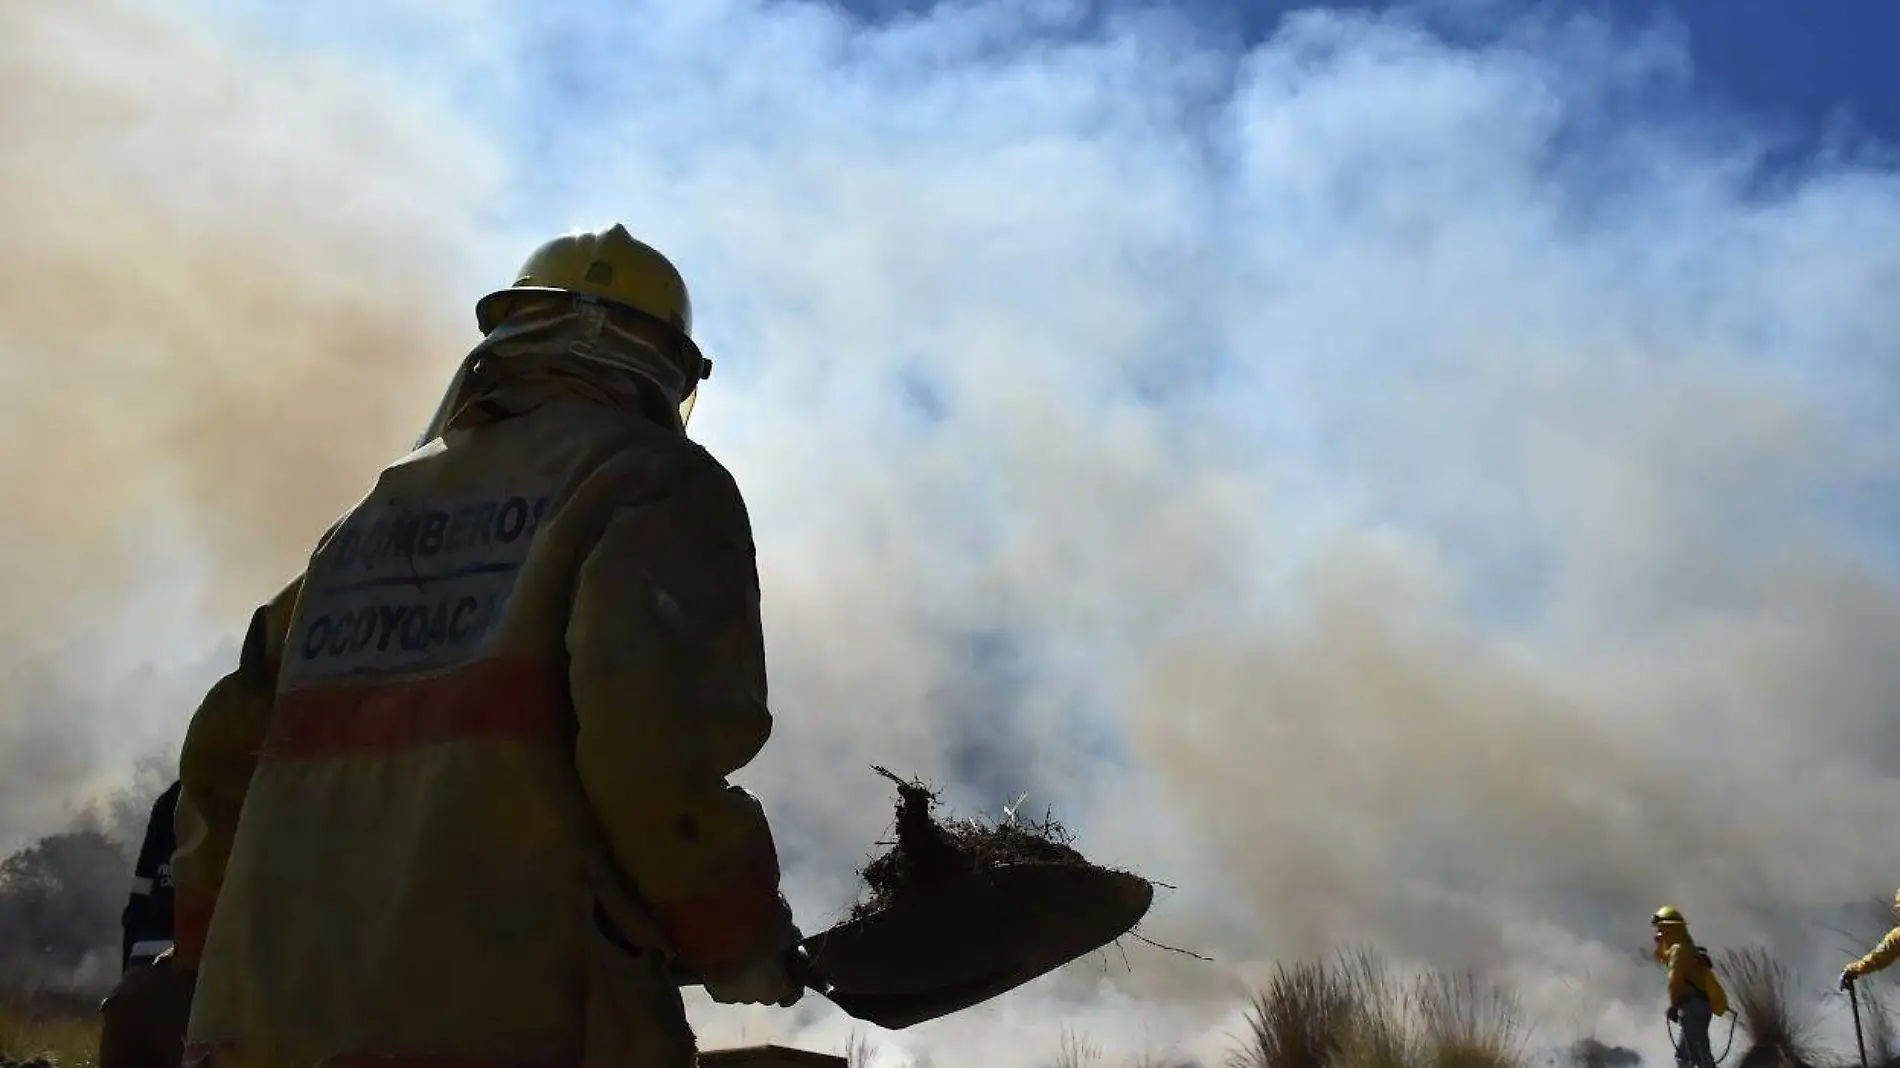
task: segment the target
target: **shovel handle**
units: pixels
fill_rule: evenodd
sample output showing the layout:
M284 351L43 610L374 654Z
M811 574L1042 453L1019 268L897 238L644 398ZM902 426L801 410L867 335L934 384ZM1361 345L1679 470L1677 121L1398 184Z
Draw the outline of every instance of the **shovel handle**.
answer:
M809 951L802 945L794 945L784 953L787 972L807 989L820 995L829 996L832 991L833 985L817 967Z
M1867 1058L1860 1016L1857 994L1853 983L1847 984L1860 1059L1861 1068L1869 1068Z

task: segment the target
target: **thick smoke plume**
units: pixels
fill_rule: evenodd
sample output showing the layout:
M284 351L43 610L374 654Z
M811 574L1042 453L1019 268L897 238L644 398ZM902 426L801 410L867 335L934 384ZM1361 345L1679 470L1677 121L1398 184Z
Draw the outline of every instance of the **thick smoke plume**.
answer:
M93 788L89 775L149 752L174 752L179 729L250 607L289 577L324 528L413 437L467 337L436 283L463 250L458 216L481 162L392 98L314 60L275 60L263 50L201 32L160 8L105 0L6 6L0 15L0 220L9 248L0 265L0 482L8 487L9 518L0 547L0 847L13 844Z
M1217 1063L1249 990L1285 958L1365 945L1408 965L1474 966L1516 990L1547 1048L1587 1035L1666 1057L1644 918L1673 902L1711 946L1766 944L1818 991L1851 946L1831 929L1900 873L1878 829L1900 822L1900 600L1894 551L1900 187L1889 166L1845 153L1774 171L1748 123L1701 109L1670 40L1585 19L1525 22L1485 47L1452 46L1405 18L1307 12L1249 51L1152 10L1090 19L1074 4L955 3L881 23L809 3L572 3L540 8L416 5L386 24L355 3L199 24L93 3L3 15L6 217L20 244L0 281L10 474L23 503L5 548L12 706L0 743L58 757L4 770L0 828L43 830L74 784L125 761L110 724L179 723L236 622L413 431L465 341L465 303L521 252L514 239L618 218L674 255L694 281L701 340L717 363L694 430L740 477L758 529L779 735L747 779L775 811L805 926L836 920L888 811L871 763L930 776L958 809L1051 804L1087 854L1168 880L1149 933L1215 956L1214 965L1131 946L974 1012L878 1044L961 1064L1026 1065L1075 1027L1119 1053L1172 1051ZM842 1046L850 1024L813 1003L792 1014L696 1007L703 1037ZM176 707L121 708L129 693L175 695ZM487 160L506 151L534 164L505 176Z

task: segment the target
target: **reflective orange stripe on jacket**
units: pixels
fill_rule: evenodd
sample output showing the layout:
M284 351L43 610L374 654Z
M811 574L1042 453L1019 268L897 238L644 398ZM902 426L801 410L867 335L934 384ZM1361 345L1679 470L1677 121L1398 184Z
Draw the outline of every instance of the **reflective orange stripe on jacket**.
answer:
M544 664L521 659L495 658L468 663L442 674L380 683L320 684L282 692L274 708L262 756L263 760L354 756L390 752L438 742L477 739L556 742L566 735L562 673Z

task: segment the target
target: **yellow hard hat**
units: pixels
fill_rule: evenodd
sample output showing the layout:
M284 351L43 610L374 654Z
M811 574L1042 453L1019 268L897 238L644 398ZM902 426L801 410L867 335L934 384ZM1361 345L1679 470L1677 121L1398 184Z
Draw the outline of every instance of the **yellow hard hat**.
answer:
M512 285L482 297L475 306L478 327L486 336L511 314L523 298L539 294L564 294L609 303L670 328L677 341L690 385L685 396L678 399L682 425L688 423L697 398L697 383L710 377L712 366L692 339L692 310L689 292L679 271L661 252L632 236L621 223L601 231L574 231L554 238L535 249L521 266Z
M1652 925L1659 927L1667 925L1686 925L1686 920L1676 907L1665 905L1656 911L1651 918Z
M484 336L508 316L521 296L538 293L590 294L659 321L690 338L692 327L691 303L685 282L673 264L657 250L634 237L618 222L604 231L568 233L549 240L533 251L521 267L512 286L484 296L476 305L477 323Z

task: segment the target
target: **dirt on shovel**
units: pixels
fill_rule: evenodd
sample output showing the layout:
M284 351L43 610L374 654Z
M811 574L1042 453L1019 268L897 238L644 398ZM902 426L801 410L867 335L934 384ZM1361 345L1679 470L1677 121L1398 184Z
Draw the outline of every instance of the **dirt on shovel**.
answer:
M919 781L903 779L880 766L872 769L897 786L895 841L887 852L872 859L860 872L867 893L853 906L849 917L856 920L880 911L919 892L927 892L969 873L1015 864L1041 863L1100 869L1072 847L1070 833L1046 813L1040 821L1010 808L998 821L964 818L940 822L934 813L939 798L929 787Z
M897 786L895 841L858 871L865 889L846 921L806 940L812 963L831 983L827 996L852 1016L898 1030L984 1003L1131 934L1152 903L1154 883L1139 876L1092 863L1072 846L1069 833L1046 812L1040 821L1021 812L1022 798L993 820L938 818L935 793L921 781L905 780L881 767L872 769Z

